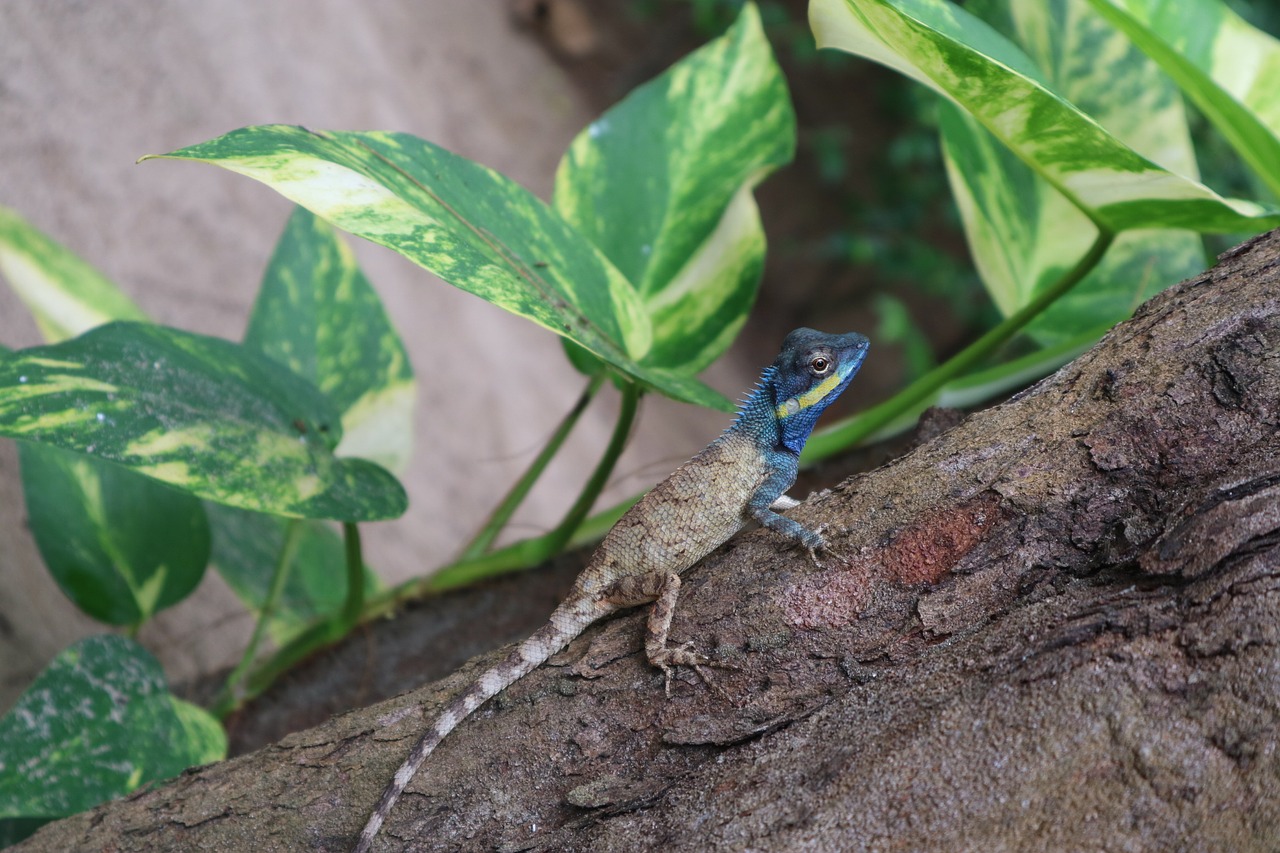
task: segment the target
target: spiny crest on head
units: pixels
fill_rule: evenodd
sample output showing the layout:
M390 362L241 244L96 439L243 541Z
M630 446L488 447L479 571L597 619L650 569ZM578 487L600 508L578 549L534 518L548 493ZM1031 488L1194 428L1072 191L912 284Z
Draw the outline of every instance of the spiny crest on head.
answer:
M752 433L763 428L762 422L772 410L774 395L773 380L776 369L773 365L765 369L752 387L742 397L738 403L736 418L724 432L746 429L750 423Z

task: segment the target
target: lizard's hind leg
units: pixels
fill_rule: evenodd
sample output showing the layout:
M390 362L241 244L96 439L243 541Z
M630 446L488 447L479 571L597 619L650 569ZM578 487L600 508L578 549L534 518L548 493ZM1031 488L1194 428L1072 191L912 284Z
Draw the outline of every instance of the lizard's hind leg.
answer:
M669 647L668 642L669 629L681 585L680 577L673 573L667 575L650 610L646 624L645 651L650 663L663 671L665 693L670 698L671 690L672 666L687 666L693 669L707 686L724 698L729 698L723 689L711 679L706 670L706 666L732 667L714 662L703 655L692 650L692 641L687 641L676 647Z
M645 650L649 663L663 672L666 696L670 696L673 667L687 666L693 669L708 686L723 697L729 698L725 692L711 680L705 668L711 666L734 669L731 665L714 662L692 649L692 641L687 641L674 648L668 645L668 635L681 584L679 575L671 573L650 573L624 576L608 586L601 594L603 600L618 608L635 607L652 602L646 625Z

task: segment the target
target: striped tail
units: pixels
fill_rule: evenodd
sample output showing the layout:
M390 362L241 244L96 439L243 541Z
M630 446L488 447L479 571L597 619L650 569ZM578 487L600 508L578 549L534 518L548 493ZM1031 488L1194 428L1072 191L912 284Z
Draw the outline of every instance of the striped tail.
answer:
M353 853L368 853L375 837L394 806L420 767L441 741L459 724L489 699L536 668L563 648L593 622L617 608L576 598L562 603L553 614L549 622L524 641L501 662L487 671L445 707L429 730L420 738L383 793L353 849Z

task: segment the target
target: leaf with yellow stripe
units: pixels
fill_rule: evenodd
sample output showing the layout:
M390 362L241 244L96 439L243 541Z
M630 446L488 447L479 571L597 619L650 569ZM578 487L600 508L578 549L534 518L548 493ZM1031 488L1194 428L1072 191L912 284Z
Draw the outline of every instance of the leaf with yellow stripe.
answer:
M407 352L384 307L358 265L351 250L328 223L300 206L292 213L264 275L245 336L245 344L278 361L325 392L341 412L344 438L337 454L366 458L396 472L405 470L413 440L413 407L417 389Z
M49 572L69 599L92 617L109 624L136 626L185 597L202 579L210 553L210 530L203 504L193 496L93 456L74 453L52 445L22 442L18 450L29 527ZM112 320L146 320L144 313L104 274L8 209L0 208L0 272L31 312L46 340L55 343Z
M1015 314L1077 262L1097 237L1097 229L1088 216L1001 143L973 117L948 101L941 103L939 117L947 168L973 258L996 305L1005 316ZM1008 21L997 19L1034 64L1045 82L1130 148L1189 178L1199 175L1183 103L1171 81L1121 33L1111 27L1085 3L1052 4L1017 2L1008 4ZM1159 289L1203 270L1204 254L1200 235L1182 228L1131 229L1118 235L1099 264L1078 284L1028 325L1027 332L1044 346L1057 345L1102 325L1121 321Z
M209 500L280 515L358 521L395 517L403 512L407 499L398 481L382 468L364 460L335 458L333 451L343 432L338 411L320 391L279 364L238 344L159 326L114 322L62 343L0 354L0 434L24 440L39 441L111 461Z
M28 523L49 572L69 599L93 618L113 625L136 626L187 596L201 581L211 552L210 524L203 505L196 497L97 458L34 442L19 442L19 455Z
M765 238L751 190L770 173L793 159L795 144L795 118L784 79L770 49L755 4L747 3L729 32L674 64L667 72L637 88L578 135L562 159L556 177L554 206L575 228L595 243L634 287L653 327L653 345L641 362L693 375L716 359L736 337L754 300L763 267Z
M604 255L551 208L516 183L498 173L407 133L315 131L296 126L270 125L243 128L204 143L174 151L163 157L207 162L258 180L338 227L396 251L450 283L574 341L628 376L675 398L707 405L723 405L724 397L697 380L640 366L652 343L652 328L631 285Z
M79 334L95 326L115 320L147 320L146 316L118 287L95 268L37 229L11 209L0 206L0 272L31 313L46 340L54 342Z
M1280 85L1280 41L1250 25L1219 0L1089 0L1095 9L1158 63L1214 125L1276 197L1280 197Z
M1202 232L1257 231L1280 224L1280 207L1221 196L1199 181L1129 147L1054 88L1023 50L960 6L943 0L812 0L809 18L820 46L837 48L880 62L920 82L957 104L1075 207L1111 233L1140 228L1187 228Z

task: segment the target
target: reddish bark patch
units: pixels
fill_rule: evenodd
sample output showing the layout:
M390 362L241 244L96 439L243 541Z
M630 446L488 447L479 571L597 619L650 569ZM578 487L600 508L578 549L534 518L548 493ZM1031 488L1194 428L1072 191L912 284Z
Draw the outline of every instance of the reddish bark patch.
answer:
M1004 518L998 494L986 492L965 504L945 510L901 531L878 556L881 567L879 575L894 582L908 584L933 584L951 571L958 562L983 540L994 524Z
M983 541L995 524L1006 517L998 494L987 492L959 506L950 507L896 533L882 546L823 572L807 576L793 586L784 599L788 621L799 628L812 629L844 625L855 619L869 600L873 578L908 585L936 583L946 575L974 548Z

